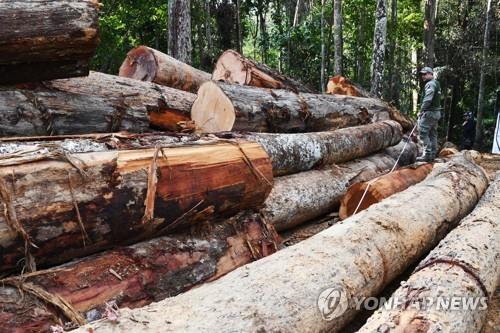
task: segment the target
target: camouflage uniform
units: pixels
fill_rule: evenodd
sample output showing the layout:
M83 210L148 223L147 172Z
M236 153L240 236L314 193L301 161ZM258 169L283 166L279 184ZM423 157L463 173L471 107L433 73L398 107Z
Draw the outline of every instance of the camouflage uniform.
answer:
M428 81L425 85L424 93L422 97L420 116L418 122L420 140L422 141L424 148L424 158L427 160L433 160L436 156L437 152L438 126L438 122L441 117L440 104L440 83L433 79Z

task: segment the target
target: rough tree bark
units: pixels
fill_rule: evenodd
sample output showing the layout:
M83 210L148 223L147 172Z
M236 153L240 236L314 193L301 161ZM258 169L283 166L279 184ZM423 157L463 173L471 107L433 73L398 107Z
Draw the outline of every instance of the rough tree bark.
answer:
M432 171L432 164L425 164L420 166L401 169L389 174L381 176L368 182L356 183L349 187L342 199L339 211L339 217L343 220L353 215L355 211L360 212L366 209L372 205L408 188L409 187L422 181Z
M255 141L261 144L263 148L271 158L273 167L273 174L277 176L291 174L312 169L321 166L345 162L372 154L390 146L398 144L402 138L402 128L396 121L384 121L371 124L325 132L287 134L255 133L242 136L247 140Z
M375 32L374 30L373 48L371 70L371 88L370 92L374 95L378 97L382 96L383 89L385 49L387 33L387 0L377 0L376 11Z
M5 88L0 90L0 136L24 136L98 133L118 131L140 132L151 131L150 125L156 128L174 131L178 129L178 122L190 120L190 109L196 96L189 93L153 84L106 74L91 72L89 77L47 81L39 85L29 85L17 90Z
M445 234L448 228L465 215L474 207L487 186L487 179L480 167L461 156L434 170L425 181L389 198L382 204L375 205L359 214L296 245L282 250L269 257L242 267L214 282L140 309L121 311L118 324L103 320L81 328L76 332L85 332L90 328L101 333L121 331L161 332L190 332L211 331L224 332L247 331L292 332L338 332L356 313L353 296L372 296L377 294L391 281L422 255L431 249ZM318 308L318 296L328 288L338 287L346 291L345 297L340 299L341 309L346 311L333 320L324 320Z
M383 152L336 166L323 170L316 170L304 172L293 175L276 178L272 191L266 200L261 211L267 222L273 225L279 231L290 229L305 222L321 216L337 209L342 198L351 184L368 181L384 174L391 170L396 163L396 158L392 157L387 150ZM408 153L412 154L412 159L407 159L402 163L415 161L417 153L416 145L412 144L406 148ZM402 145L397 145L396 150L401 153Z
M335 31L334 38L335 43L334 64L334 75L342 75L343 71L343 28L342 5L342 0L334 0L334 33Z
M317 92L303 85L299 82L287 77L263 64L258 63L245 57L233 50L227 50L219 57L212 75L212 80L219 81L223 81L228 83L252 86L263 88L282 89L287 89L296 92L303 92L314 93Z
M176 295L204 282L215 280L240 266L274 253L277 249L279 242L277 234L255 214L239 214L229 220L213 224L207 223L191 228L190 232L165 236L137 244L108 251L58 267L17 278L9 278L1 281L0 294L0 306L2 310L0 317L0 330L4 333L51 332L50 325L63 325L70 320L60 308L49 305L34 294L22 289L30 286L34 286L63 299L86 321L93 321L106 316L106 303L114 302L118 307L136 308Z
M14 269L23 256L31 261L25 265L34 270L33 260L40 264L57 264L72 258L88 254L113 246L148 238L208 218L234 214L243 209L258 207L265 199L272 187L272 167L268 156L259 144L249 142L205 144L201 142L191 142L184 137L158 137L151 135L129 140L129 147L120 146L119 138L108 138L109 142L125 150L113 150L107 145L103 148L88 141L69 143L65 146L57 144L27 144L23 147L11 146L10 152L3 154L0 166L0 203L3 208L0 217L0 270ZM71 153L76 150L91 152Z
M493 16L495 12L493 9L496 5L490 0L488 0L487 5L485 28L483 43L482 58L480 78L479 87L478 99L477 114L475 136L475 140L474 144L477 150L482 148L484 131L483 125L484 101L486 72L487 68L487 61L489 49L489 44L490 26L492 21L495 22L495 17Z
M363 333L382 331L389 332L431 332L436 331L460 333L480 332L486 315L486 305L493 295L500 277L500 173L471 214L461 221L460 225L445 238L440 243L419 265L403 286L396 290L392 297L405 305L392 309L383 308L375 313L358 332ZM427 300L433 300L434 304L424 307ZM460 302L451 301L452 297L460 298ZM441 308L436 304L441 297ZM446 302L455 302L446 306ZM477 306L473 306L473 301Z
M433 67L434 65L435 53L434 55L435 34L435 30L437 14L438 0L425 0L424 17L424 62L426 66Z
M217 132L233 130L238 131L271 132L296 132L328 130L364 124L377 121L390 119L390 107L381 100L320 94L295 93L287 90L271 90L252 87L211 82L206 82L201 86L191 111L191 117L198 129L205 132Z
M99 44L98 25L98 1L92 0L73 1L65 0L24 1L14 0L0 2L0 58L0 84L8 84L28 82L87 75L89 71L89 62Z
M168 51L169 55L182 62L187 64L191 64L191 55L192 51L191 36L191 23L190 4L190 0L172 0L168 2Z
M194 93L196 93L202 83L210 80L210 74L192 67L161 52L145 46L140 46L130 51L120 68L119 76L131 78L138 80L152 82L162 85Z

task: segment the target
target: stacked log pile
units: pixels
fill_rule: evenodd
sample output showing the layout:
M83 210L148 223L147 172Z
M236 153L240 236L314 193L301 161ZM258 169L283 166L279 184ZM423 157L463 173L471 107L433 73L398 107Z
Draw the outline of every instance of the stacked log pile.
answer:
M0 28L0 50L0 84L17 83L0 89L0 276L0 332L46 332L72 328L103 318L94 328L127 331L338 331L355 315L351 305L336 321L322 321L315 302L320 292L334 283L353 296L373 296L407 267L434 246L458 220L472 210L488 184L482 170L467 157L450 152L449 163L396 169L414 163L419 147L409 135L415 123L382 100L370 96L341 76L330 81L328 94L321 94L295 80L230 50L223 53L210 75L144 45L129 51L118 76L88 71L88 62L97 45L97 2L91 0L72 1L56 0L36 6L30 2L12 1L0 4L0 17L15 25L13 16L35 19L51 14L62 24L58 29L42 19L12 37ZM343 202L349 215L358 206L365 210L339 224L336 219L323 223L331 228L311 228L318 234L284 250L278 234L336 213ZM118 326L107 325L121 307L139 308L119 315ZM36 48L22 49L37 40Z

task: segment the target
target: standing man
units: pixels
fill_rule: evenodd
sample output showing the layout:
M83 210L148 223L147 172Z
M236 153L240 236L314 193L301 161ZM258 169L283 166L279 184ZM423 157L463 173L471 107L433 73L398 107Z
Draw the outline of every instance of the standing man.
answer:
M424 149L424 154L418 157L416 161L421 161L430 162L434 160L437 154L438 122L441 117L441 107L440 102L441 96L440 86L439 82L434 79L433 69L429 67L424 67L420 72L422 80L425 82L424 94L422 96L421 104L418 121L419 135L420 139L423 143Z

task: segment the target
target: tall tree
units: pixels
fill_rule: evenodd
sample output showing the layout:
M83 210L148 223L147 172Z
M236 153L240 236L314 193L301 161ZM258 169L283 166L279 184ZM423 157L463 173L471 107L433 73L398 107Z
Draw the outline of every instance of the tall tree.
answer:
M400 57L398 58L396 54L397 38L398 35L397 30L397 0L391 0L391 30L389 48L389 53L388 60L389 58L388 80L389 78L388 91L387 96L389 101L393 103L397 106L399 106L399 92L398 67L400 67L397 59L401 59Z
M385 50L387 34L387 0L377 0L375 28L374 30L373 47L371 71L371 93L376 96L381 97L383 89L384 66Z
M426 66L432 67L434 66L435 54L434 50L435 40L435 30L437 14L438 4L438 0L425 0L424 19L424 62Z
M484 106L485 84L485 80L487 63L487 59L489 47L489 43L490 25L494 19L492 15L494 11L493 9L494 5L491 0L488 0L487 3L486 20L485 25L483 45L481 64L481 68L480 77L478 99L477 110L476 131L475 144L476 148L480 149L482 145L483 141L483 120Z
M168 53L173 57L183 62L190 64L191 62L192 51L191 36L191 21L190 0L168 0Z
M334 63L334 71L335 75L343 75L343 28L342 5L342 0L334 0L334 38L335 42Z
M321 28L320 26L321 32L321 63L320 84L321 88L320 91L324 93L325 87L325 56L325 42L324 25L325 27L324 12L325 0L321 0Z
M208 56L211 60L213 56L212 43L211 21L211 17L210 0L205 0L205 27L207 51Z

